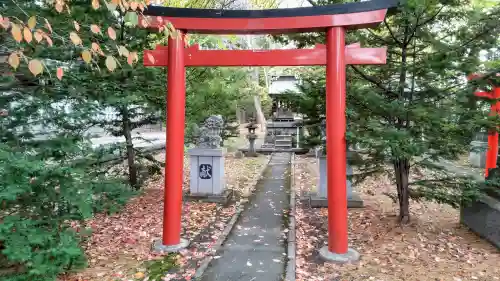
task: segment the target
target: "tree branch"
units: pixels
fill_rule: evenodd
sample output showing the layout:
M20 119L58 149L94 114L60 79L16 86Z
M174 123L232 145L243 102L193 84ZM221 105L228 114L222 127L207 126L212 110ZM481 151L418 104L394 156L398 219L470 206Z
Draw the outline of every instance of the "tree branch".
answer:
M398 95L394 92L385 87L384 86L381 82L375 80L374 78L367 75L360 70L355 66L354 65L350 65L351 68L364 79L370 82L376 86L381 89L386 93L390 93L394 95L395 96L397 96Z
M388 22L387 24L387 20L388 19L384 18L384 23L389 32L391 36L395 42L402 46L403 44L402 42L397 39L389 26Z
M406 45L408 45L411 41L415 35L418 28L423 26L432 21L438 16L444 7L443 5L435 14L428 19L423 22L419 24L420 17L422 14L418 16L417 17L416 21L415 26L411 32L411 34L409 38L403 43Z
M368 32L378 40L381 42L382 42L387 45L390 45L391 43L387 41L383 38L374 33L372 30L368 29L366 29Z

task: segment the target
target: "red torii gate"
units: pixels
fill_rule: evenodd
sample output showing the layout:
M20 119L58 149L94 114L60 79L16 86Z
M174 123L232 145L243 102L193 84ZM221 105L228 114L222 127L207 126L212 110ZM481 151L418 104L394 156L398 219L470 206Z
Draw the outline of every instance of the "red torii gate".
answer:
M485 178L488 177L489 170L497 167L498 148L498 144L499 136L498 131L489 131L488 134L488 148L486 156L485 174ZM498 100L500 99L500 86L493 85L493 89L489 92L481 91L476 91L474 94L475 96ZM492 104L490 108L490 115L494 116L500 114L500 101L496 101L498 102ZM479 74L472 74L468 76L468 80L472 80L481 78L483 76ZM500 73L497 73L496 76L500 77Z
M321 249L320 254L326 259L339 262L348 262L359 258L359 254L348 247L347 206L346 193L346 148L345 137L346 121L345 114L346 64L386 64L386 48L361 48L359 44L345 46L345 33L347 29L354 29L374 27L383 21L388 9L396 7L400 0L374 0L372 1L299 8L262 10L227 10L179 8L151 6L144 12L147 18L139 21L143 28L162 29L168 21L176 28L180 35L169 39L167 47L157 46L155 50L144 51L144 64L148 66L168 66L167 99L167 126L166 167L163 230L162 242L156 246L159 251L175 251L187 246L188 242L180 237L181 225L185 112L185 66L293 66L326 65L326 119L328 182L328 246ZM197 45L185 48L183 33L222 34L275 34L326 31L326 45L318 45L312 49L262 50L200 50Z

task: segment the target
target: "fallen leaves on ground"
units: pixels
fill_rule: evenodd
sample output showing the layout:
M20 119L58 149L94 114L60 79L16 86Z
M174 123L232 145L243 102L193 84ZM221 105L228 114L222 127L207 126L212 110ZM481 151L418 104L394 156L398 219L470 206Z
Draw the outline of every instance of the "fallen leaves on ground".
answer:
M152 242L162 236L163 198L163 177L157 177L149 182L144 189L144 193L130 201L121 212L113 215L100 214L88 221L86 226L92 228L92 234L84 246L89 260L89 267L82 272L71 276L64 276L62 280L133 280L142 279L147 273L143 267L145 261L161 258L151 252ZM206 203L195 201L183 202L182 231L181 236L190 240L191 244L188 248L180 252L179 264L181 268L175 273L166 275L165 280L189 279L194 275L196 268L206 255L211 253L211 248L220 236L226 225L236 210L235 202L223 207L214 203ZM254 177L267 162L267 157L249 158L236 159L232 154L225 157L225 172L227 188L232 188L237 194ZM189 190L189 161L186 156L184 166L184 190Z
M369 179L360 185L354 187L354 191L360 193L365 203L365 209L349 209L349 246L361 252L361 259L358 263L349 265L337 265L322 262L317 254L318 249L327 244L327 209L312 209L299 201L300 195L313 189L318 180L316 172L310 170L315 164L315 158L297 156L295 181L298 195L296 212L297 226L296 238L297 244L297 255L296 264L297 280L302 281L362 280L387 281L453 281L480 280L489 281L500 280L500 253L492 246L459 224L459 211L447 206L429 202L411 202L412 223L402 228L396 221L398 206L383 193L396 189L387 176L383 176Z

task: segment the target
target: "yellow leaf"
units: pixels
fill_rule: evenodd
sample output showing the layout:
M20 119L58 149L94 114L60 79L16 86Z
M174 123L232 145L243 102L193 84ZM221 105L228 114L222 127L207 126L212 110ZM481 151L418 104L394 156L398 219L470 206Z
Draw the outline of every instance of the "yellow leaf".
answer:
M16 70L20 63L20 59L17 53L15 52L13 52L13 54L12 52L8 58L8 62L10 66L11 65Z
M108 32L108 36L113 40L116 40L116 34L115 30L111 27L108 27L107 32Z
M44 38L46 39L47 43L49 46L53 46L53 44L52 40L49 36L44 34Z
M98 52L100 49L99 45L96 43L94 41L91 45L93 51Z
M83 60L87 63L91 63L90 62L92 58L91 54L88 50L84 50L81 55Z
M137 279L143 279L145 276L146 275L142 272L139 272L135 273L134 277Z
M127 63L130 65L132 65L134 61L134 59L132 53L129 53L127 57Z
M8 29L10 26L10 21L8 17L3 17L5 18L0 18L0 27L1 25L4 29Z
M129 53L129 51L125 48L127 47L125 47L121 45L121 46L118 47L118 52L121 56L128 57Z
M143 13L144 9L144 4L140 3L139 6L139 8Z
M75 32L71 32L70 34L70 38L73 44L76 45L80 45L82 43L81 39Z
M32 41L33 37L32 33L28 27L25 27L23 30L23 32L24 38L27 43L30 43Z
M20 27L16 24L13 23L12 25L11 32L12 35L16 42L17 41L19 43L22 41L23 37Z
M116 69L116 62L115 58L111 56L107 56L105 63L107 68L112 72Z
M39 60L35 59L33 59L28 63L28 67L31 72L32 73L36 76L42 73L43 72L43 68L42 64Z
M130 53L135 61L138 62L139 58L138 57L138 53L136 52L132 52Z
M55 4L55 8L57 12L61 13L62 12L64 7L63 4L62 4L58 2L58 3Z
M98 44L94 42L91 45L92 50L102 56L104 56L104 54L102 50Z
M100 5L99 0L92 0L92 6L95 10L99 9Z
M63 74L63 70L60 66L58 69L57 67L56 75L59 80L62 80L63 75L64 73Z
M130 3L130 8L134 11L136 11L138 7L138 3L134 1Z
M153 64L155 64L155 59L149 52L147 55L148 60Z
M74 27L76 31L79 31L80 30L80 26L79 26L78 22L74 21L73 24L74 22Z
M127 10L129 7L129 3L126 1L122 1L121 4L123 8L123 10Z
M112 0L111 2L116 5L119 5L121 1L122 0Z
M52 28L48 20L46 18L45 20L45 26L49 31L51 33L53 32Z
M43 32L39 30L36 30L34 34L34 37L35 39L38 43L42 41L43 39Z
M35 28L37 21L35 16L33 16L29 18L28 23L28 27L31 29Z
M90 28L93 33L96 34L101 33L100 27L94 24L92 24Z

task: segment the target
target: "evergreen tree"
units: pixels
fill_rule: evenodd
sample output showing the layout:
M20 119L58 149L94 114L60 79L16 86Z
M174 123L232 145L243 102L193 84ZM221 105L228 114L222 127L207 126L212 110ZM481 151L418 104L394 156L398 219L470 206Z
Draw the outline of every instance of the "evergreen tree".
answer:
M479 70L481 64L479 51L489 49L498 43L500 7L483 7L473 2L428 0L424 1L406 1L377 28L357 31L348 34L347 42L359 42L365 47L387 46L387 65L365 67L349 66L347 92L348 142L363 145L366 153L361 171L367 175L385 171L389 164L396 183L398 200L400 205L399 220L406 224L410 219L409 198L424 198L450 204L456 206L479 195L480 190L464 181L438 173L439 178L410 182L410 168L424 167L434 169L441 169L436 163L443 159L454 159L468 150L472 135L484 127L492 128L498 118L492 117L486 119L477 100L474 96L471 84L467 84L466 75ZM309 87L311 81L318 81L324 86L324 72L315 74L304 79L303 96L295 97L297 105L306 115L313 116L310 122L317 122L324 113L324 99L322 86ZM324 34L308 34L277 38L282 41L295 40L301 46L324 42ZM311 2L315 5L328 2ZM311 104L323 105L316 107ZM331 3L340 1L327 1Z
M119 8L110 3L105 7L100 7L100 1L75 0L68 2L49 3L27 0L11 0L0 3L0 105L0 175L4 179L0 185L0 279L9 281L34 280L55 280L58 274L84 266L86 261L79 242L88 232L81 227L84 220L101 211L113 212L133 194L125 180L107 176L95 162L100 155L92 147L85 133L90 126L102 126L113 134L125 136L129 162L129 183L135 187L139 186L134 176L135 157L130 134L134 128L162 119L165 113L157 113L165 108L165 82L163 69L143 68L140 51L166 39L166 35L150 36L147 31L133 27L137 24L137 13L131 12L132 3L126 8ZM107 106L118 111L118 120L111 122L97 118ZM229 80L226 85L237 81ZM230 76L236 79L242 76ZM228 96L219 96L224 100Z
M84 219L90 218L96 211L114 211L133 194L124 181L98 173L88 162L87 158L95 153L83 134L87 121L94 111L88 102L74 92L70 92L47 71L34 77L33 70L23 63L14 71L2 61L0 83L0 175L3 179L0 185L0 279L8 281L20 280L55 280L59 273L85 266L85 257L79 241L88 233L80 227ZM61 56L73 57L71 52L61 54L57 47L48 47L26 42L18 44L13 40L10 30L2 28L0 32L0 54L4 55L23 47L24 56L43 58L47 68L52 68L61 63ZM52 11L30 0L0 3L0 14L22 19L31 14L44 14L51 20ZM77 159L80 165L74 165Z

